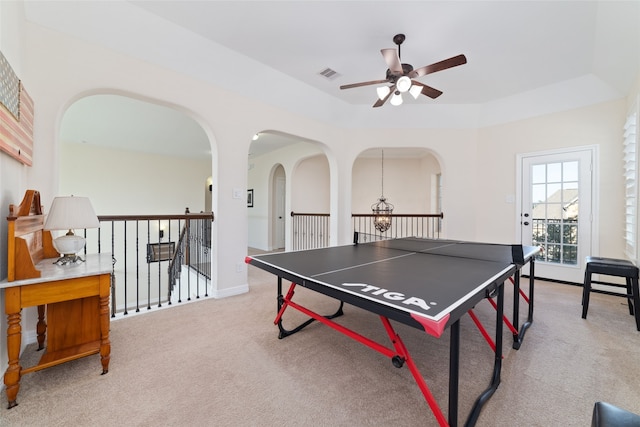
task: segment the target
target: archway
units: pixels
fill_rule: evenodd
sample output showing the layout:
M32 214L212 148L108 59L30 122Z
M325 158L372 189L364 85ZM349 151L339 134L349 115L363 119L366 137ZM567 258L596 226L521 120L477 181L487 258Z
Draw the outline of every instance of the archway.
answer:
M183 216L187 208L192 215L211 210L211 201L203 187L212 175L211 147L205 131L193 118L175 109L122 95L102 94L83 97L68 108L61 121L59 143L59 193L86 196L91 200L97 215L111 217L102 221L99 231L91 237L90 251L111 252L114 259L114 285L112 310L128 315L128 310L139 310L141 306L161 306L166 302L179 302L211 293L211 278L212 229L210 215L191 216L188 221ZM183 281L195 286L182 286Z
M353 231L385 237L404 237L412 235L426 237L438 237L441 230L441 219L435 216L442 213L441 197L442 193L442 176L440 162L430 150L423 148L410 148L383 147L365 150L355 159L352 170L352 201ZM372 218L372 207L383 199L392 209L392 215L388 216L387 226L382 228L378 222L379 217Z
M300 185L306 188L306 194L329 194L328 163L321 143L281 132L270 130L259 132L251 144L248 159L248 177L247 181L253 203L248 208L248 224L249 248L268 251L287 248L291 241L291 221L289 212L298 209L312 208L308 202L316 199L305 197L305 192L300 190ZM319 176L315 174L315 179L309 177L307 173L310 169L317 170L319 164L320 169L327 170ZM325 208L328 213L328 196Z

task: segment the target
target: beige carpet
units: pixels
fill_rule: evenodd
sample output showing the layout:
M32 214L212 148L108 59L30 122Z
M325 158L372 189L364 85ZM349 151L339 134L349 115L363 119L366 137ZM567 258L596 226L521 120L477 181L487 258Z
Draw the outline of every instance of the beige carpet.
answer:
M250 266L250 293L221 300L209 299L111 322L112 355L109 374L102 376L98 355L23 376L17 406L10 410L0 408L0 426L433 426L438 425L407 368L396 369L389 359L317 322L298 334L279 341L273 321L275 313L275 277ZM480 415L478 426L589 426L594 402L602 399L640 414L640 336L622 298L593 294L588 320L581 319L581 288L537 281L535 319L520 350L510 349L511 337L505 327L505 353L501 385ZM448 354L448 329L439 340L415 329L396 324L398 330L446 416L447 410ZM462 323L460 426L466 418L476 396L489 384L493 355L467 315ZM340 322L375 340L387 344L385 332L377 317L347 305ZM335 310L336 302L301 288L295 297L324 314ZM477 306L477 313L492 330L491 318L495 313L486 301ZM34 363L39 355L31 345L22 357L24 367ZM292 312L285 318L291 326L299 316ZM6 403L4 391L0 397Z

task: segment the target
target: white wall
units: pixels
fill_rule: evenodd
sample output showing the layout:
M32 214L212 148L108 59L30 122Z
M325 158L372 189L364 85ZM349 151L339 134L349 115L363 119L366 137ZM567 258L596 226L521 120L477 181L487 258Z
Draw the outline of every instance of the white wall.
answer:
M439 166L435 158L429 154L411 158L401 157L390 157L387 152L384 157L384 166L380 158L364 157L358 157L353 166L353 188L352 203L353 213L360 214L371 214L371 204L376 203L381 194L384 184L384 195L388 202L394 205L393 214L425 214L438 213L431 206L431 199L432 175L440 172Z
M330 209L330 175L329 166L326 156L323 154L303 159L295 168L292 179L291 207L293 212L304 213L328 213Z
M211 174L211 158L194 159L106 148L87 144L67 144L60 144L60 159L59 190L56 195L75 195L89 197L97 215L168 214L183 214L187 206L193 214L205 210L204 192L202 190L204 183Z
M28 180L31 169L4 153L0 153L0 211L2 215L0 219L0 279L5 279L7 275L7 240L8 230L7 221L3 219L9 214L9 204L17 205L21 202L25 192L29 187ZM20 79L25 73L24 59L26 34L23 9L21 2L0 2L0 50ZM4 313L5 300L4 291L0 291L0 304L2 315L0 315L0 337L2 344L0 354L0 372L4 372L8 362L5 343L5 339L7 331L7 319ZM31 335L35 340L35 327L37 319L36 307L24 309L22 313L23 321L22 326L27 335ZM31 93L28 83L26 89L29 94Z
M622 140L622 128L625 117L625 99L582 108L479 130L478 153L477 163L482 166L472 178L477 184L477 188L483 188L482 197L473 216L478 240L507 242L513 239L519 207L507 201L507 197L516 193L516 154L521 153L531 153L567 147L596 145L600 148L599 181L594 183L593 189L599 199L597 217L599 224L595 231L600 241L600 246L593 249L593 254L600 254L612 257L623 257L622 233L623 221Z

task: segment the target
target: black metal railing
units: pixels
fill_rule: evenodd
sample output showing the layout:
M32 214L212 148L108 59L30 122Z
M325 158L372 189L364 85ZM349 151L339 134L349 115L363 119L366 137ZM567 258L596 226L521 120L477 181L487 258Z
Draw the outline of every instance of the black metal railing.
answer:
M443 213L437 214L391 214L391 224L388 230L381 232L375 228L374 220L377 215L371 214L352 214L352 224L353 232L357 232L361 235L368 235L372 236L376 239L384 239L406 237L416 237L438 239L440 236L442 225Z
M532 218L532 244L541 248L540 252L536 255L536 259L545 262L569 265L578 265L578 218L566 219L558 219Z
M178 302L182 302L181 297L185 292L182 292L183 282L180 280L182 276L183 266L186 266L195 272L195 283L191 283L192 275L186 275L186 294L190 297L192 284L195 287L196 291L200 289L200 279L204 279L207 282L211 280L211 221L207 220L187 219L180 233L178 244L173 257L170 261L168 270L169 274L169 288L168 299L170 301L176 287L178 285L177 294ZM208 296L207 292L207 287L205 287L205 296Z
M187 209L186 214L168 215L99 215L100 228L85 230L84 234L87 241L85 252L110 252L113 258L111 308L112 317L150 309L194 298L208 297L211 285L211 224L214 218L212 213L190 214Z
M367 235L377 239L384 238L410 237L439 238L441 231L443 213L437 214L391 214L391 227L383 233L375 229L374 221L375 215L371 214L352 214L352 231L360 233L363 237ZM323 213L299 213L291 212L292 221L291 222L292 250L312 249L329 246L330 237L329 228L330 215Z

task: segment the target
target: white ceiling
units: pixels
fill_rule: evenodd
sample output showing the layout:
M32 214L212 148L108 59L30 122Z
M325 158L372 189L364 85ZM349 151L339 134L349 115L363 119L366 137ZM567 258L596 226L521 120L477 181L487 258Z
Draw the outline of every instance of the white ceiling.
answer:
M640 1L239 1L74 1L70 2L25 0L26 19L184 73L281 108L344 127L473 127L490 125L625 97L640 73ZM463 53L469 63L423 77L418 80L445 92L435 100L423 96L418 100L407 99L401 107L385 106L373 109L376 85L340 91L339 85L385 78L386 66L379 49L395 47L391 38L399 32L407 35L401 49L402 61L417 68ZM331 81L318 74L327 67L339 73Z
M468 58L468 65L420 79L446 92L440 102L450 104L472 104L485 103L560 82L593 74L623 94L638 72L639 28L640 20L638 2L522 1L266 1L249 2L201 1L138 1L133 3L191 31L328 94L352 104L372 105L376 98L371 88L338 90L342 84L385 78L386 67L379 49L396 47L392 40L395 34L404 33L407 38L402 47L402 59L417 67L430 64L462 53ZM328 67L342 75L331 82L323 78L318 73ZM426 97L419 103L434 103ZM258 80L260 70L254 70Z

